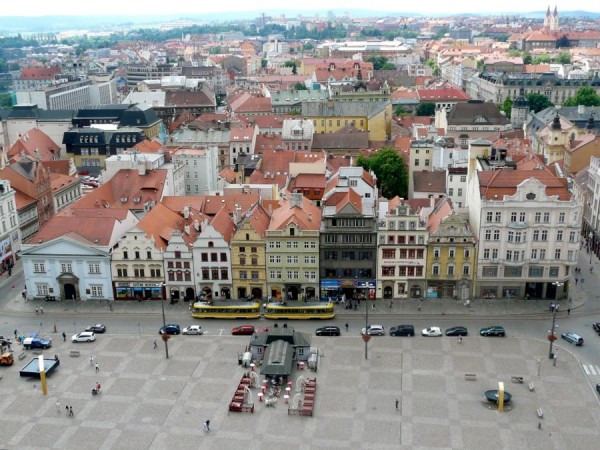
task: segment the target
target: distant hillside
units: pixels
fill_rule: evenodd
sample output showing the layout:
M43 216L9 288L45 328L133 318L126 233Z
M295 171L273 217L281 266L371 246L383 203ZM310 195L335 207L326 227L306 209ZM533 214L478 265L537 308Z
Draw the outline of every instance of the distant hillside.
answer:
M163 23L179 20L189 20L208 23L213 22L224 23L230 21L249 20L257 18L264 13L268 15L279 15L284 14L288 17L295 17L300 11L275 10L265 11L258 10L249 12L216 13L196 15L179 14L154 16L148 15L124 16L53 16L31 17L14 16L0 17L0 35L37 32L42 33L72 30L91 29L95 31L105 31L142 26L157 26ZM412 13L355 9L351 10L337 10L331 11L338 17L348 12L352 17L422 17L425 15ZM600 13L584 11L559 11L560 17L579 17L600 18ZM533 18L543 18L546 11L500 13L502 15L518 16ZM304 10L300 12L305 18L315 14L325 17L330 10L310 11ZM459 16L474 15L469 13L441 12L436 14L428 13L428 16ZM478 14L484 16L491 14Z

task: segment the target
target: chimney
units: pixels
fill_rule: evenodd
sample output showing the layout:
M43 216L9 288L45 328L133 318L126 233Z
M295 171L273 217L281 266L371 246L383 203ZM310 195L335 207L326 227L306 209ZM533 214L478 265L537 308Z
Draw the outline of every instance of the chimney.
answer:
M200 224L198 220L194 220L193 225L194 228L196 232L199 232L200 230Z
M293 207L295 206L301 208L302 208L302 194L300 193L292 193L290 197L291 206Z
M190 213L190 208L189 206L185 206L183 212L184 219L189 219Z
M433 209L435 206L435 199L432 195L430 198L430 207Z
M189 225L185 225L184 227L184 231L188 236L190 233L190 227Z

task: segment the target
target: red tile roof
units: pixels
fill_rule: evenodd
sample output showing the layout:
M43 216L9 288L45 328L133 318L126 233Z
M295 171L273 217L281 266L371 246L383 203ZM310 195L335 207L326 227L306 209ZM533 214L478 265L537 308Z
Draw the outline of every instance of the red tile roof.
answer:
M457 87L447 84L443 88L433 89L417 89L420 101L427 101L431 102L442 101L466 101L470 99L470 98L467 94Z
M119 220L113 217L70 217L61 215L57 215L43 225L40 229L29 241L33 244L40 244L66 235L77 236L79 240L84 239L89 245L96 246L108 246L113 244L113 239L114 229Z
M24 80L54 80L56 75L61 73L61 67L33 67L29 68L22 68L19 79Z
M222 235L225 242L229 243L232 237L236 230L236 227L232 219L232 211L225 204L217 213L212 219L210 223L216 231L217 231Z
M321 209L313 204L310 200L302 195L302 206L292 206L291 200L287 200L283 201L278 209L274 210L268 230L281 230L287 227L289 223L294 223L299 228L303 230L320 230Z
M503 201L504 196L510 196L515 194L519 184L528 179L534 178L546 186L546 194L549 196L558 196L559 200L564 201L568 201L570 197L567 186L567 182L566 178L558 178L546 168L539 170L510 170L484 171L478 171L477 175L479 179L481 198L489 200Z
M13 162L17 160L22 153L33 157L37 159L37 154L39 151L39 156L42 161L49 161L60 156L60 148L48 135L36 128L33 128L20 135L18 139L8 151L7 154L9 161Z
M276 151L278 148L281 149L283 148L283 140L281 134L274 134L270 135L264 134L260 134L256 137L255 146L255 153L260 154L264 154L265 152L269 152Z
M156 248L164 250L166 249L175 229L180 231L185 242L189 245L194 243L199 233L195 229L193 225L193 221L188 220L186 221L182 215L168 208L162 204L158 204L152 210L147 213L137 226L145 232L147 236L153 236ZM190 232L186 234L186 224ZM195 215L195 220L202 221Z

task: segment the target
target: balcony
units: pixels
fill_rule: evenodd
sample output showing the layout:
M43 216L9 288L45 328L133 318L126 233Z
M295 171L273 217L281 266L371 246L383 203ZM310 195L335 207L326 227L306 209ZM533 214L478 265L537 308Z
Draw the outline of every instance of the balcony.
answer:
M526 222L509 222L507 225L508 228L519 229L524 229L528 227L528 223Z

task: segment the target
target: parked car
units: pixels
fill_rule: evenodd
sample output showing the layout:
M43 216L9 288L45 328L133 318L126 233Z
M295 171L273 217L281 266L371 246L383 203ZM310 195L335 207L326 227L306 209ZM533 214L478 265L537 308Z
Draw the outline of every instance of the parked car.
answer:
M442 336L442 332L440 328L441 327L437 327L433 326L435 327L429 327L422 330L422 336L433 337L437 337Z
M71 339L73 343L84 342L92 342L96 340L96 336L93 332L85 331L78 334L73 335Z
M319 336L339 336L341 335L340 328L336 326L324 326L326 327L321 327L317 329L316 330L316 335Z
M46 339L38 337L28 337L23 340L23 345L25 349L45 349L50 348L52 344L50 339Z
M383 326L381 325L368 325L366 329L364 328L362 329L361 334L366 334L370 336L383 336L385 335L385 331Z
M505 335L505 331L504 327L495 325L493 326L485 327L480 329L480 335L483 336L491 336L504 337Z
M243 325L232 328L232 335L250 335L254 334L255 330L255 327L251 325Z
M413 325L396 325L398 326L394 326L390 327L389 334L391 336L414 336L415 333Z
M191 325L185 328L184 327L182 334L185 335L201 335L204 333L200 326L198 325Z
M162 336L164 334L173 335L177 335L181 333L180 325L176 324L166 324L166 325L160 328L159 332Z
M85 328L85 331L90 331L96 333L103 333L107 330L106 329L105 325L101 323L96 323L98 324L91 325Z
M577 346L582 346L584 342L583 338L576 334L571 332L565 332L560 336L568 342Z
M468 331L466 327L460 326L454 326L456 327L452 327L445 330L445 335L448 336L466 336L468 335Z

